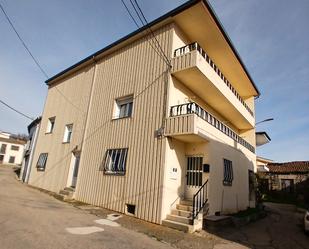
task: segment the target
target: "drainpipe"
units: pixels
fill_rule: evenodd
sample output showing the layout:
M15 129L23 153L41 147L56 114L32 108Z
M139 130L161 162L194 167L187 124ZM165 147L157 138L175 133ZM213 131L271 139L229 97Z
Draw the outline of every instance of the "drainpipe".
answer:
M88 127L88 121L90 108L92 101L93 94L94 88L94 84L97 68L97 61L95 60L95 56L92 57L93 63L94 65L92 78L91 83L90 95L89 97L88 104L85 121L85 124L83 132L82 139L79 150L80 150L80 158L79 165L83 165L82 164L83 147L86 137L86 131ZM79 186L78 181L79 178L77 176L77 180L75 190L76 188L75 193L77 192ZM80 166L79 167L79 172L80 170Z

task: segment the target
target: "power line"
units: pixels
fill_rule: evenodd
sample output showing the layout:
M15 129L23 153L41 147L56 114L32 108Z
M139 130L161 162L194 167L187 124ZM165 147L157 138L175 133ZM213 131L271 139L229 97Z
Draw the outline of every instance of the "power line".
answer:
M10 25L21 42L24 47L27 51L33 60L40 70L45 76L47 78L49 78L47 74L44 70L40 65L39 61L35 58L25 43L15 28L12 22L5 11L3 7L0 2L0 7L6 18Z
M50 78L49 77L46 72L40 64L38 60L39 59L36 59L26 44L16 29L14 25L1 4L0 2L0 7L10 25L13 30L22 44L29 54L37 66L46 78ZM67 97L55 86L55 88L64 99L77 109L83 112L79 107L78 107Z
M169 59L166 55L161 46L159 42L154 34L154 33L149 25L149 24L146 18L137 1L138 0L134 0L134 2L143 18L151 33L156 42L159 47L160 50L164 56L167 61L169 66L171 66ZM133 5L132 0L130 0L130 1L140 20L142 21L139 14L138 13L138 12L134 6L134 3Z
M154 47L155 43L154 46L151 41L153 40L147 40L147 41L149 44L158 55L163 59L165 63L169 65L169 63L165 61L165 59L160 52L160 51L157 50L157 46ZM123 0L121 0L122 3L126 9L131 18L137 27L138 28L140 28L140 26L135 19L127 6ZM142 21L142 26L144 25ZM134 5L133 7L135 8ZM141 22L141 19L140 20Z
M150 45L154 50L164 61L170 68L171 66L171 65L169 61L163 51L163 56L160 52L160 48L159 51L157 50L158 48L155 42L154 41L154 45L151 43L152 39L151 41L147 40L148 41ZM124 6L126 10L137 27L138 28L140 28L139 24L137 22L133 16L131 12L125 3L124 0L121 0L121 1ZM131 1L131 3L142 25L143 27L144 25L144 23L139 13L135 7ZM154 35L155 34L151 33L152 31L152 30L149 30L153 37ZM147 29L149 29L148 27Z
M8 104L1 100L0 99L0 103L1 103L10 109L23 116L27 118L28 119L32 120L33 122L34 118L32 118L29 116L25 114L20 111L19 111Z

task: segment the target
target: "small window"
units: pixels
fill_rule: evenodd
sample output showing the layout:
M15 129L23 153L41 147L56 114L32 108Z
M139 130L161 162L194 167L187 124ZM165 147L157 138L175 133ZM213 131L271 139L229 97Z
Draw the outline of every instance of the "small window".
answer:
M52 117L48 119L48 121L46 133L52 133L54 128L55 122L55 117Z
M2 144L1 146L0 153L5 154L6 152L6 150L7 144Z
M65 126L65 130L63 142L65 143L69 143L71 141L73 128L73 124L70 124Z
M232 185L233 178L233 174L232 161L225 159L223 159L224 163L224 174L223 185L230 186Z
M127 214L135 215L135 212L136 206L131 204L126 204L127 210Z
M47 159L48 157L48 153L41 153L38 160L36 167L37 167L37 170L41 171L45 171Z
M19 146L12 145L11 148L11 150L18 151L19 151Z
M132 95L126 97L117 99L116 102L115 115L114 115L116 119L121 118L131 117L132 116L133 104L133 97Z
M15 157L14 156L10 156L9 159L9 163L10 163L14 164L15 162Z
M107 174L125 174L126 168L126 164L128 149L126 148L123 148L119 149L110 149L106 151L103 163L101 166L101 170L105 170L103 171Z

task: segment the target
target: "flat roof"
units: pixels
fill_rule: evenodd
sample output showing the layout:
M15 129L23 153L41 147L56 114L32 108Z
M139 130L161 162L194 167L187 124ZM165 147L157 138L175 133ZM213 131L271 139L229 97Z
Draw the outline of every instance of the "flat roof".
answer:
M90 60L121 43L151 27L170 17L172 17L198 3L203 2L209 11L211 15L215 21L221 32L228 43L232 50L245 72L247 76L251 82L259 97L260 93L257 87L249 73L239 54L236 49L215 12L208 0L191 0L187 2L172 10L158 18L154 20L148 24L125 36L105 47L92 54L76 63L55 75L45 81L46 84L48 84L52 81L65 74L77 67Z

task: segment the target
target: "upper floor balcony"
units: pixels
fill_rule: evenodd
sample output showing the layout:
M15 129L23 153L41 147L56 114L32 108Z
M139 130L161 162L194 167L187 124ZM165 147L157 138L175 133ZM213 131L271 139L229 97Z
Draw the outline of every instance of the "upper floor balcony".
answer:
M255 147L239 135L233 130L197 104L192 102L193 103L188 103L174 106L170 107L170 117L166 119L165 131L165 135L177 138L185 142L201 142L206 139L207 140L217 140L224 141L232 146L236 147L241 146L246 149L255 154Z
M174 50L174 57L172 60L172 74L191 90L204 100L235 126L239 129L249 129L254 127L255 120L253 112L236 90L202 48L196 42Z

